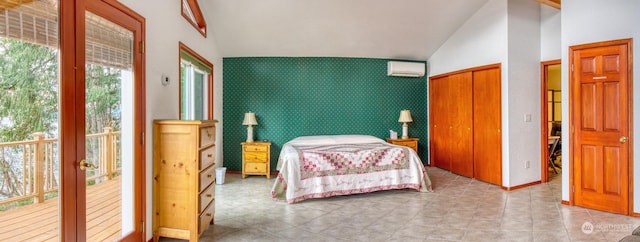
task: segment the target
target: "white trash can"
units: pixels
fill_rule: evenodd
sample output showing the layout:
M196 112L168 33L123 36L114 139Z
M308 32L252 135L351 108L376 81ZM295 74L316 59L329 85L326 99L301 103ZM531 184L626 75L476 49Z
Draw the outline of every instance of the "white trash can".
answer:
M216 168L216 184L220 185L224 183L226 171L227 168L225 167L218 167L220 168Z

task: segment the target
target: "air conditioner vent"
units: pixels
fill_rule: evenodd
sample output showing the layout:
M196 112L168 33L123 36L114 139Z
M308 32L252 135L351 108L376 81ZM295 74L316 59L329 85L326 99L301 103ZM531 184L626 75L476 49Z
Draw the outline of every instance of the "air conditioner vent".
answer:
M388 61L388 76L411 77L423 77L425 74L425 63L415 62L408 62L392 61Z

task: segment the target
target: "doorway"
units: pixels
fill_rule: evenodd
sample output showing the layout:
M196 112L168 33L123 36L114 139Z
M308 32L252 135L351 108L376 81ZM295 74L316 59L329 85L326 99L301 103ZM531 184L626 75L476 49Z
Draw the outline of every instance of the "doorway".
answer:
M575 46L571 46L569 51L570 69L569 77L570 95L570 119L571 135L569 179L572 191L570 195L571 204L588 208L627 215L632 211L630 200L631 189L632 159L631 154L632 141L628 138L632 133L632 125L633 113L631 107L632 94L631 57L631 39L623 39Z
M562 162L561 151L562 144L561 139L562 106L561 97L562 92L561 87L561 60L546 61L541 63L541 115L541 140L542 144L541 157L541 182L548 182L552 179L560 179Z
M0 241L67 241L142 240L145 215L144 180L144 74L143 46L144 19L115 0L83 0L73 1L50 0L46 1L0 1L0 18L5 20L0 25L0 85L3 89L0 108L0 171L0 187L11 185L10 189L0 189Z

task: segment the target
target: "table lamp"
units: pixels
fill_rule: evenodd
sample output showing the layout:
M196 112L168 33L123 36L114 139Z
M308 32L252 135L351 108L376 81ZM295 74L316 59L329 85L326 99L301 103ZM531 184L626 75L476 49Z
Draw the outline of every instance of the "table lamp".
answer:
M247 130L247 138L246 142L250 143L254 141L253 138L253 130L252 125L257 125L256 116L255 118L255 113L249 112L245 114L243 122L243 125L248 125Z
M408 133L408 122L412 122L413 121L409 110L401 110L399 120L398 118L398 122L402 122L403 123L402 134L402 139L406 139L409 138Z

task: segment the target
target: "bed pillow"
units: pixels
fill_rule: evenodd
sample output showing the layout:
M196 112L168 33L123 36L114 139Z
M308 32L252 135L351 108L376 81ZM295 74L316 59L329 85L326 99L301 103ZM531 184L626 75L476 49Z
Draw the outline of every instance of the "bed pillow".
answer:
M292 145L318 145L341 144L369 143L385 142L385 141L376 137L368 135L322 135L318 136L302 136L292 139L288 143Z

